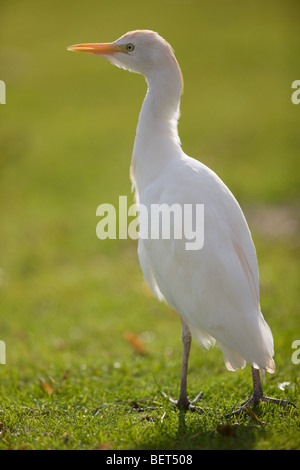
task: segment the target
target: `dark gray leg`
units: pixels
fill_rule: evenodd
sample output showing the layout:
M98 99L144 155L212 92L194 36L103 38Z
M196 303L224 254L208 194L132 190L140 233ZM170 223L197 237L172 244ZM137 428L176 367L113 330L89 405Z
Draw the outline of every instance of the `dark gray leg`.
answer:
M252 368L253 393L253 394L249 399L242 403L241 407L235 411L225 416L229 417L232 416L236 416L243 412L245 412L248 406L253 404L257 404L261 401L270 402L283 406L290 405L296 407L292 402L280 399L273 398L264 396L260 377L260 373L259 369Z
M181 319L182 325L182 332L181 337L183 345L182 369L181 379L180 392L179 397L177 403L176 403L178 407L182 407L188 409L190 404L187 394L187 383L188 363L190 350L191 346L192 338L190 331L187 325Z
M187 394L187 383L188 363L191 344L192 338L190 331L187 324L181 319L182 327L182 332L181 337L183 345L182 370L181 375L181 379L180 392L179 397L177 401L170 398L170 401L180 408L203 412L202 408L193 406L202 396L204 392L200 392L192 402L189 401Z

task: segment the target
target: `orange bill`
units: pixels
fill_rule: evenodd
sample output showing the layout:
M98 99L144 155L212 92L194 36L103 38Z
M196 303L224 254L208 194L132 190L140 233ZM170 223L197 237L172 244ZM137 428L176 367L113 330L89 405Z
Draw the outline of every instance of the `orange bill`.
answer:
M72 51L79 51L93 53L101 55L111 55L117 52L122 52L123 50L121 46L114 43L86 43L84 44L80 44L74 45L67 47L67 50Z

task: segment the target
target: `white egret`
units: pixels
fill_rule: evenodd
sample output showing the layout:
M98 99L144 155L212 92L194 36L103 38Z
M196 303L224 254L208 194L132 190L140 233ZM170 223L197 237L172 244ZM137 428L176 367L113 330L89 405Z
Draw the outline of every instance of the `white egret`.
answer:
M77 44L67 48L72 51L82 51L101 55L117 66L144 75L148 88L139 117L131 164L131 175L137 202L149 208L154 204L181 204L204 204L204 244L200 250L187 250L184 236L180 239L143 239L139 238L138 253L141 266L146 282L159 300L164 299L181 316L182 328L183 356L180 394L176 403L179 407L195 409L187 394L187 379L188 361L192 336L205 348L217 343L223 353L227 370L243 369L248 362L252 368L253 394L234 414L244 411L243 406L261 401L270 401L284 406L290 402L264 396L259 372L275 372L273 340L272 333L261 312L259 298L259 282L256 252L246 220L238 203L230 191L217 175L202 163L186 155L182 150L177 128L182 87L182 74L171 46L157 33L147 30L138 30L127 33L112 43L99 43Z

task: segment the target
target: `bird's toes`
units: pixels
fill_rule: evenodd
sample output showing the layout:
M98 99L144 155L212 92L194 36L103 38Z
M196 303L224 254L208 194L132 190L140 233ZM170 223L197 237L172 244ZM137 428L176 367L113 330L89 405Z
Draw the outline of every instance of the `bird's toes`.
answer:
M178 408L185 411L189 411L203 413L203 409L199 406L195 406L195 403L201 399L203 395L203 394L202 390L191 402L186 396L185 398L179 397L179 399L175 400L171 397L168 397L163 391L162 394L166 399L167 397L170 403L171 403Z
M296 408L296 406L293 402L286 400L269 397L263 396L261 399L262 401L274 403L281 406L285 407L288 405L292 406Z
M292 406L296 408L295 404L289 401L270 397L267 397L263 395L259 396L254 396L252 395L249 399L242 403L241 407L234 411L230 413L225 415L226 418L228 418L240 415L242 413L246 413L252 415L253 413L249 407L250 405L257 404L261 401L273 403L284 407L288 405Z
M242 413L245 413L247 409L246 406L241 406L241 407L233 411L232 412L225 415L225 418L229 418L238 416Z
M197 396L191 401L191 404L194 404L201 399L202 399L203 395L203 391L199 392Z
M193 412L202 413L200 414L204 413L204 410L199 406L194 406L194 405L190 403L188 409Z

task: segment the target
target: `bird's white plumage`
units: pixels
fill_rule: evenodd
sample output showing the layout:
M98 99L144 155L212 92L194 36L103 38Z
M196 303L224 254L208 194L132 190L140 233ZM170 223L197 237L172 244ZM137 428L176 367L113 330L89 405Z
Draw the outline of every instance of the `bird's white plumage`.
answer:
M138 249L139 257L144 276L152 291L159 299L164 298L171 307L176 310L187 324L196 340L206 348L216 341L223 351L227 368L233 370L244 367L247 362L257 368L274 372L272 334L260 311L258 268L255 249L247 223L240 207L233 195L216 174L200 162L185 155L181 148L177 130L181 84L178 64L173 58L173 53L163 42L163 51L171 57L160 66L165 68L161 78L159 68L156 75L153 71L150 79L146 76L149 89L140 115L133 155L134 172L132 176L138 201L149 208L153 204L204 204L204 244L201 250L189 251L184 248L186 240L140 239ZM160 45L162 40L156 37Z
M204 204L204 246L198 251L185 250L185 239L139 239L138 253L145 280L159 300L164 298L171 307L177 311L198 342L206 348L216 341L224 355L226 367L230 370L242 369L247 362L255 368L271 372L275 371L273 340L272 334L260 311L258 266L255 249L248 226L240 206L230 191L215 173L198 161L187 156L182 150L177 128L182 82L181 72L171 46L155 32L140 30L127 33L112 44L71 46L70 50L82 50L101 54L118 66L144 75L149 86L139 118L131 165L131 175L137 201L150 209L151 205L158 204Z
M242 212L234 197L217 176L200 163L181 155L177 162L166 167L161 173L155 184L149 186L139 193L140 202L147 206L151 204L198 203L204 204L204 244L201 250L189 251L185 249L185 240L164 240L140 239L138 252L145 279L158 298L164 297L170 306L179 313L188 326L197 341L207 347L216 340L224 354L227 368L234 370L245 366L245 361L261 369L273 370L273 343L271 331L261 315L259 303L258 270L255 251L249 230Z

